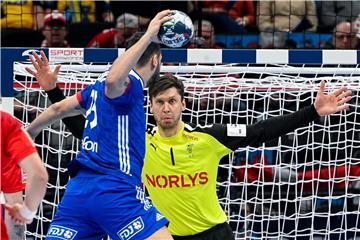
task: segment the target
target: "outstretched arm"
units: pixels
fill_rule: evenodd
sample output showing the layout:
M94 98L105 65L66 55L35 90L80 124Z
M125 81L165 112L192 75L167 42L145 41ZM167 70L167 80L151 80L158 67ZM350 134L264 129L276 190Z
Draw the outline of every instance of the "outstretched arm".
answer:
M138 42L136 43L115 60L110 70L105 83L106 83L105 93L107 97L111 98L115 98L122 95L126 89L128 84L128 75L131 70L136 64L148 46L152 42L159 42L157 35L161 25L164 22L171 20L172 17L169 16L171 10L165 10L160 12L154 17L150 23L146 32Z
M46 92L51 102L54 103L62 101L65 97L63 93L56 84L57 78L61 65L57 65L54 70L51 70L46 56L43 51L40 51L41 59L36 52L33 52L30 58L31 61L35 70L28 67L25 69L36 78L39 84ZM82 115L77 115L79 116L70 117L62 119L64 123L69 129L72 134L77 138L81 139L83 132L86 118Z
M251 142L251 138L258 139L256 143L264 142L278 137L290 132L303 125L311 122L320 117L332 114L343 110L348 109L349 106L344 103L348 102L351 98L352 92L344 86L335 91L328 95L324 93L325 86L325 82L321 81L319 89L313 105L304 108L296 112L272 118L266 120L253 125L248 126L249 136Z
M63 100L52 105L48 108L33 121L27 128L27 130L32 138L35 138L40 132L43 128L55 122L56 121L66 117L78 115L82 113L82 109L75 95L72 96L67 98Z
M226 135L227 130L219 131L215 130L212 134L226 145L230 149L235 150L240 147L252 146L254 147L258 146L262 143L279 137L293 131L303 125L311 122L322 116L329 115L349 108L349 106L344 103L348 102L351 98L352 92L345 87L342 87L328 95L324 94L325 82L321 81L314 104L303 108L293 113L270 118L256 123L256 124L246 126L246 133L243 133L244 137L228 136ZM221 135L216 135L221 132L226 134Z
M63 118L62 120L71 133L78 139L82 139L85 123L86 119L82 114L71 117ZM48 91L46 91L50 100L52 103L56 103L61 101L66 98L65 97L62 90L57 86L55 88Z

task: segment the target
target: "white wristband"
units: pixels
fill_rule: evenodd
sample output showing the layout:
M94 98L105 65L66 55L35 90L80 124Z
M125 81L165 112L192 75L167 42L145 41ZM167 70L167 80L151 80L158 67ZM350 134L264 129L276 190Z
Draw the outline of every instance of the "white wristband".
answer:
M24 203L19 210L20 215L24 218L30 221L32 221L36 213L36 211L31 211Z

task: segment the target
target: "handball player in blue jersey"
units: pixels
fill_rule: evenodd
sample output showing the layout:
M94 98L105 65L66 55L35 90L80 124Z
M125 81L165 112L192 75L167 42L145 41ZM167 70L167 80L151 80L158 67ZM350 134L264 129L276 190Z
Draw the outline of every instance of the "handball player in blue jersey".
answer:
M141 186L141 173L145 151L145 132L146 122L145 117L143 88L150 79L159 75L161 57L158 36L158 32L161 24L171 19L169 9L158 13L150 23L146 32L140 37L136 43L115 60L110 69L99 77L95 84L89 86L80 92L51 106L34 120L27 129L32 137L37 136L44 127L62 118L77 115L81 112L85 113L86 119L81 148L77 156L71 163L69 172L72 177L68 184L64 195L47 233L46 239L101 239L108 234L113 239L141 239L162 240L173 239L165 226L169 222L151 204L146 198ZM61 65L58 65L53 72L50 68L45 54L41 52L42 59L34 52L31 58L35 70L26 68L39 81L56 77Z

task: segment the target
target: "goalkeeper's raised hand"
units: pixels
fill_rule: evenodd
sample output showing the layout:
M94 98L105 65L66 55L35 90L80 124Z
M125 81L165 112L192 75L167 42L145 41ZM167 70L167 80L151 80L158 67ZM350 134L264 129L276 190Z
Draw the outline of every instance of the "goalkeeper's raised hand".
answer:
M314 106L319 116L324 116L344 110L349 108L349 105L345 104L346 103L350 100L351 100L352 95L352 91L347 88L348 87L343 86L336 90L330 94L326 94L324 93L325 87L325 81L321 81L320 85L314 104Z

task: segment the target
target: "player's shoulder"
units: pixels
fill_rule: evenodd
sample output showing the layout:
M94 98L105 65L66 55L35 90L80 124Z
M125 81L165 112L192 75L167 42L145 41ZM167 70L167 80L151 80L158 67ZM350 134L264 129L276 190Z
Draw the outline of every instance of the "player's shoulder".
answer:
M136 70L133 69L129 72L128 77L129 78L131 82L135 82L141 85L143 89L144 87L144 82L141 76Z
M184 130L187 134L188 135L192 135L195 137L199 137L205 141L209 141L214 138L218 140L223 139L226 134L227 129L226 125L214 123L215 124L206 124L202 125L186 124L184 126Z
M89 85L88 86L85 90L82 91L86 91L89 92L93 91L97 91L99 93L100 91L100 93L104 91L105 85L105 81L106 77L103 78L99 77L93 84Z
M12 118L12 116L8 113L4 111L0 111L0 113L1 119L5 119Z
M4 111L0 111L1 125L2 128L5 128L10 129L9 126L14 125L21 125L21 124L18 119L17 119L8 113Z

